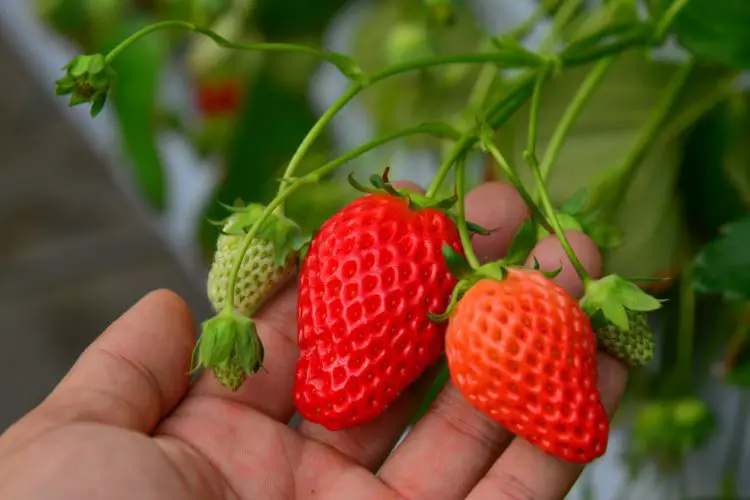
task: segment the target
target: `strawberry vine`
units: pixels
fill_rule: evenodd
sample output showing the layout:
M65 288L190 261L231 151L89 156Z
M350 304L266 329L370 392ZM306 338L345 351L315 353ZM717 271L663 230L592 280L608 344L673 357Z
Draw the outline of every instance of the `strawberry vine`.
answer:
M209 38L219 46L231 50L304 53L330 63L351 81L349 86L319 118L304 137L288 163L275 196L267 206L254 208L252 218L245 220L227 284L226 303L217 316L204 324L203 336L210 332L210 340L201 341L205 366L222 364L230 354L263 353L254 326L236 314L234 293L243 260L249 248L258 238L273 240L278 265L289 252L298 251L297 238L286 237L288 230L284 213L284 204L300 187L315 183L353 159L386 143L414 135L425 134L453 141L427 190L426 199L435 199L440 188L453 170L458 204L456 220L464 253L469 265L477 274L503 278L503 263L480 264L471 245L470 225L465 216L465 164L475 148L488 152L527 204L532 216L531 225L524 225L513 250L513 260L520 260L529 243L539 234L534 226L555 235L585 286L586 294L581 304L592 317L601 313L606 320L626 332L629 328L627 311L648 311L658 308L660 303L627 280L613 275L595 281L589 276L567 240L559 214L551 202L546 182L572 125L618 55L627 50L661 44L675 18L687 1L675 1L660 19L611 23L563 46L558 52L550 51L582 2L578 0L544 1L531 16L508 35L487 37L478 52L424 57L396 63L368 74L350 56L302 45L285 43L236 43L207 28L185 21L161 21L146 27L128 37L108 53L79 56L65 67L66 74L57 84L56 93L71 96L70 105L90 103L93 116L102 110L108 93L116 82L110 63L137 41L159 30L184 29ZM382 81L409 72L453 64L479 64L484 66L467 100L466 112L456 124L426 123L383 135L344 154L298 178L297 171L315 143L337 114L362 92ZM604 197L618 201L628 185L636 166L679 96L693 67L687 63L676 75L636 144L622 162L608 173L614 181L602 181L589 200ZM592 63L592 67L565 111L540 162L536 153L539 108L544 85L566 70ZM536 197L528 192L493 140L494 131L504 124L530 100L530 115L526 159L533 177ZM530 51L520 43L542 17L555 11L552 34L544 41L539 52ZM522 70L498 97L491 97L491 90L501 68ZM241 370L232 372L232 388L238 387L244 375L256 371L260 364L250 366L246 359L238 359ZM220 343L221 332L232 332L231 341ZM616 9L623 2L610 2L604 9ZM234 351L228 348L229 343L238 347ZM437 16L446 22L451 16Z

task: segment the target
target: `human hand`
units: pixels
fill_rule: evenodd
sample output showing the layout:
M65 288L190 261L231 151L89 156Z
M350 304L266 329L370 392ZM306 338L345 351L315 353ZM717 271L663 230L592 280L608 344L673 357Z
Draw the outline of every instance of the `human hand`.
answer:
M233 393L221 387L210 373L204 373L191 387L187 369L195 339L192 317L182 299L167 291L152 292L118 320L91 345L48 398L0 437L0 498L33 500L41 498L70 499L275 499L279 498L479 500L488 499L562 499L582 471L582 467L547 455L520 438L512 441L509 433L468 405L450 381L427 413L394 452L390 453L417 407L430 380L427 376L412 386L380 418L355 428L334 432L306 421L294 429L287 425L294 413L292 393L296 357L295 288L290 285L271 301L255 319L266 350L265 368ZM518 206L515 193L507 187L494 184L480 187L468 196L467 216L485 227L498 229L492 236L475 238L476 251L484 261L500 258L525 212ZM625 385L626 367L609 356L599 354L599 387L604 405L611 415ZM580 288L576 277L565 270L557 279L570 291ZM569 264L558 247L547 244L547 261ZM583 265L596 267L596 255L586 257L587 249L580 248Z

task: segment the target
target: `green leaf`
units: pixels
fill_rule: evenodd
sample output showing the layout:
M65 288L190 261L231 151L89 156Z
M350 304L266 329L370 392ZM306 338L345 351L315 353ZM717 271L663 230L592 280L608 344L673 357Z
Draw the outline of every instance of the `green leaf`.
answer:
M88 66L87 71L92 75L97 75L105 71L106 65L104 56L101 54L94 54L89 57L87 62Z
M750 140L750 115L747 96L736 94L718 105L697 123L685 140L685 150L680 175L680 184L685 202L685 211L693 230L704 239L713 238L719 227L740 217L747 212L750 205Z
M91 60L91 55L80 55L75 58L65 66L68 70L68 73L75 78L80 77L87 73L89 71L89 67Z
M312 235L308 234L299 234L295 236L292 242L292 249L296 251L300 251L309 245L312 239Z
M613 324L624 331L629 331L630 327L626 309L623 305L616 302L608 301L603 304L602 308L602 312L605 318Z
M283 267L290 254L294 252L295 243L300 235L300 228L292 221L285 217L273 217L263 225L259 234L261 236L270 237L274 247L274 261L277 267Z
M627 310L646 312L658 309L662 306L659 301L628 281L617 275L608 275L601 279L586 282L585 293L580 305L589 316L594 317L600 310L606 319L625 331L629 331L629 323L627 315Z
M622 244L625 234L621 229L613 224L600 223L595 221L592 222L581 221L583 227L583 231L593 240L600 249L605 250L611 250L617 248Z
M648 294L631 282L620 278L617 283L616 294L623 306L633 311L647 312L656 310L661 307L661 302L654 297Z
M471 233L486 236L490 235L491 231L477 224L467 221L466 224L467 230Z
M579 221L575 216L564 213L558 212L556 214L559 223L564 231L570 230L579 231L583 232L583 227ZM543 226L539 226L537 232L537 238L540 240L545 237L551 235Z
M537 269L544 276L549 279L553 279L557 277L562 271L563 267L562 263L557 269L550 271L545 271ZM538 266L539 262L535 260L535 266Z
M704 247L695 258L695 289L701 293L719 293L731 300L750 300L750 215L724 226L719 237Z
M568 198L560 207L560 212L574 216L582 213L587 197L587 188L581 188Z
M95 118L103 109L106 103L107 99L107 93L100 93L92 99L92 104L90 110L90 114L92 118Z
M228 208L232 214L222 231L226 234L230 234L237 235L246 234L255 223L262 215L265 210L265 205L254 203L241 208L236 207L232 208Z
M75 80L71 76L67 75L62 78L56 81L55 94L59 96L68 94L72 92L75 88Z
M217 340L217 335L204 335L202 334L199 339L196 347L199 354L198 359L199 365L206 366L210 365L214 355L214 351ZM207 327L204 323L203 327L204 331Z
M511 264L519 264L523 263L537 242L537 224L530 218L525 220L514 237L509 248L507 255L504 260Z
M237 338L235 343L236 355L245 373L248 374L252 373L253 357L253 349L251 339L252 335L257 336L258 334L254 322L251 322L251 331L249 335L239 335Z
M695 55L739 69L750 68L750 3L746 0L689 0L677 15L672 27L680 42ZM661 7L667 7L673 0L661 0Z
M161 210L166 206L166 183L163 165L157 143L157 127L154 119L158 83L169 53L168 39L160 32L151 34L122 52L113 62L112 66L118 76L116 86L112 89L110 99L116 114L124 147L129 157L134 179L142 194L154 209ZM109 37L102 43L100 50L105 53L112 48L121 40L149 23L150 19L127 19L109 33Z
M591 221L576 214L586 233L595 238L598 244L608 241L603 257L605 274L614 273L625 276L674 275L685 261L689 248L682 204L691 202L678 196L678 177L680 162L683 157L683 143L678 139L700 115L711 109L724 93L735 72L702 64L692 75L687 89L655 143L641 163L613 217L602 229L590 227ZM663 89L673 76L677 65L654 61L641 51L628 51L617 58L571 128L548 180L548 185L553 204L559 206L590 185L592 180L601 176L633 147L638 132L646 121L663 93ZM544 86L538 131L538 151L544 151L564 111L586 75L589 68L576 68L562 73ZM522 152L526 146L528 129L528 110L521 110L497 133L496 140L510 164L523 164ZM533 190L533 180L527 169L520 169L519 175L526 188Z
M70 98L69 102L69 106L72 107L78 106L89 102L89 98L88 98L77 93L73 93Z
M471 274L473 271L471 267L463 256L458 253L448 244L444 244L442 248L442 252L450 272L458 279Z

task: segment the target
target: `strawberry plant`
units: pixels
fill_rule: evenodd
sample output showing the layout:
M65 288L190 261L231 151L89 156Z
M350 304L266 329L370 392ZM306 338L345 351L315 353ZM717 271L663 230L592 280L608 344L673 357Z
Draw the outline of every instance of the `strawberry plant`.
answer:
M116 43L81 38L93 50L70 61L56 89L74 105L89 104L94 117L110 102L126 106L129 86L139 82L121 63L134 49L178 32L189 32L190 62L203 127L195 148L227 157L226 181L217 190L218 201L251 200L248 205L210 204L208 218L223 220L203 233L214 255L206 289L217 314L205 322L196 349L196 365L211 369L221 383L234 391L262 367L264 351L252 319L274 292L292 278L298 280L298 360L294 399L301 416L335 431L360 425L378 417L433 364L443 369L417 418L449 378L470 405L546 453L567 461L589 464L607 451L610 424L597 389L597 349L631 366L632 384L622 406L635 424L627 455L634 475L649 462L671 472L715 434L715 417L697 387L717 373L728 386L748 387L748 349L750 157L746 142L750 113L740 79L750 62L746 31L750 12L744 0L650 0L644 10L636 0L593 1L545 0L527 20L500 34L484 33L473 13L457 0L382 1L359 33L353 56L295 40L292 35L309 31L287 19L276 27L289 40L267 39L247 21L263 22L279 4L235 1L192 2L193 10L159 10L163 19L134 30ZM360 157L397 141L432 150L436 162L425 194L392 185L388 168L364 187L350 175L351 190L338 173L353 170ZM505 219L515 234L498 259L486 247L496 229L467 219L468 168L483 159L482 177L496 182L482 189L512 191ZM342 154L330 152L326 132L355 100L371 112L377 135ZM309 61L326 63L348 85L317 118L298 106L299 88L314 67ZM738 451L730 446L722 489L728 497L736 493ZM322 27L325 13L344 2L322 3L310 12L309 22ZM550 27L541 43L526 43L542 20ZM680 57L662 57L668 41L678 44ZM149 199L160 201L165 193L147 181ZM133 150L153 160L154 146ZM293 75L269 61L289 61ZM155 65L165 50L162 44L151 53Z

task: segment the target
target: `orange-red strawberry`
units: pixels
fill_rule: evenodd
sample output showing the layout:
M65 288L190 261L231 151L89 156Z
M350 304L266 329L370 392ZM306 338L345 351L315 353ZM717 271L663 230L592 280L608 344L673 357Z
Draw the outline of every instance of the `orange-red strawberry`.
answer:
M324 224L311 243L300 272L298 303L298 342L301 353L297 364L294 397L297 408L305 418L331 429L341 429L368 421L377 416L430 365L436 361L443 352L445 325L431 321L427 313L439 314L447 308L456 280L449 271L442 254L442 247L446 243L460 253L460 244L456 227L444 212L432 208L412 209L407 200L396 196L374 194L357 199L342 209Z
M607 416L600 401L597 387L596 340L589 319L576 302L564 289L536 271L511 269L506 279L501 281L489 279L480 280L464 295L450 317L446 340L446 354L452 379L463 395L472 405L513 433L524 438L547 453L572 462L587 463L603 454L607 446L609 427Z

